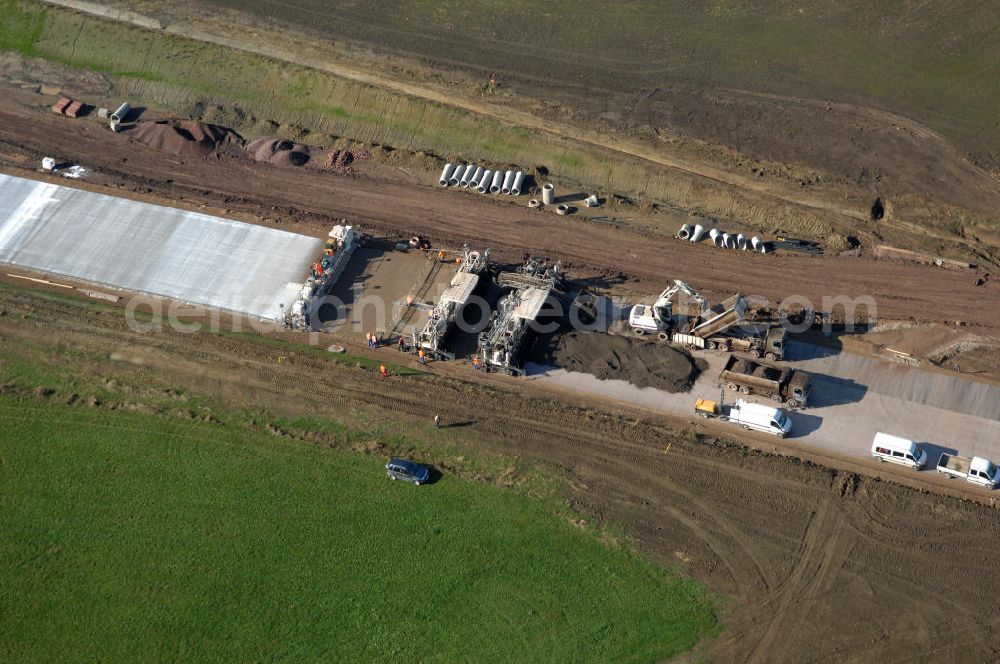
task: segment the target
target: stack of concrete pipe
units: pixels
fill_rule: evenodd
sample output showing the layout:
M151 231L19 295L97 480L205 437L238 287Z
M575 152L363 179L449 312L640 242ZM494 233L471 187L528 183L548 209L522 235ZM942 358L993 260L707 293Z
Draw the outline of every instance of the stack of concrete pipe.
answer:
M495 171L481 166L468 164L454 165L449 163L445 165L439 178L439 185L443 187L463 187L475 189L478 193L489 194L499 193L517 196L522 193L526 176L522 171Z
M707 235L716 247L729 249L746 251L751 250L758 253L768 253L770 247L767 243L756 236L748 238L741 233L733 234L715 228L707 229ZM706 235L706 229L700 224L683 224L676 234L679 239L697 243L701 241Z

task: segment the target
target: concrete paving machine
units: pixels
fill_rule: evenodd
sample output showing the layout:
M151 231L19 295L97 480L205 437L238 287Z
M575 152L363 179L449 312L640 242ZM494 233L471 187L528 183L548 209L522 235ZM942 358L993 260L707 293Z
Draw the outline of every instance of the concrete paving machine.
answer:
M497 278L498 285L511 289L499 301L487 327L480 333L478 341L478 352L486 371L496 371L516 375L523 375L523 370L520 366L520 357L526 341L531 334L530 323L537 320L550 296L563 296L563 278L559 263L550 266L545 259L536 257L529 260L516 272L501 272Z
M480 275L489 264L490 249L481 252L473 251L466 244L463 248L462 260L456 272L420 331L414 331L411 348L415 351L421 349L429 356L435 359L454 359L454 355L445 349L445 340L461 308L468 302L479 283Z

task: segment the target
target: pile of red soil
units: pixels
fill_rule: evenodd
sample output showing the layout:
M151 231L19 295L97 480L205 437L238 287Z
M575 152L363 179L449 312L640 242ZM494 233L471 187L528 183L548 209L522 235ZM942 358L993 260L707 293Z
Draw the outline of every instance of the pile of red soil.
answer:
M249 156L256 161L269 163L281 166L302 166L310 160L310 152L308 146L285 139L268 139L264 138L253 141L247 145L246 151Z
M368 149L362 148L353 150L343 149L335 149L328 152L323 165L324 167L337 173L347 173L351 171L351 165L355 160L368 159L372 157L372 153Z
M202 157L214 154L235 154L242 150L244 139L238 134L229 128L188 120L164 120L153 122L143 122L130 132L130 140L179 156L194 157Z

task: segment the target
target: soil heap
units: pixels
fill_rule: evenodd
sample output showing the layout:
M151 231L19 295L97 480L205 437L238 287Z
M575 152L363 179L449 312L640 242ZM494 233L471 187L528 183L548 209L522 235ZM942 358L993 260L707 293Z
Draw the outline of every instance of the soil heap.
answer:
M129 138L136 142L181 157L206 157L211 154L237 154L243 147L243 137L231 129L192 120L158 120L154 122L143 122L129 133Z
M601 333L573 331L555 335L545 344L539 344L533 359L537 362L560 367L570 371L589 373L602 380L612 379L625 380L639 387L652 387L674 393L688 391L704 367L704 362L695 360L687 352L657 343Z
M310 152L308 146L285 139L271 139L263 138L250 142L246 148L247 154L256 161L269 163L281 166L302 166L310 160Z

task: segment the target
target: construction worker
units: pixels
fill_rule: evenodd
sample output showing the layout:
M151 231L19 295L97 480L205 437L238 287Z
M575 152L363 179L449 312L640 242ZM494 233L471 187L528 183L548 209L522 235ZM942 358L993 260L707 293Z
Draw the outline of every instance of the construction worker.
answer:
M444 262L445 262L446 258L446 252L442 250L438 252L438 257L439 261Z
M379 370L379 371L381 378L387 378L388 376L387 367L383 364L381 364Z
M435 413L434 419L434 423L435 429L439 429L440 427L440 415L436 414Z
M406 350L406 346L405 337L401 335L400 336L398 340L398 348L401 352Z
M418 353L418 360L421 365L425 365L426 363L426 354L423 348L421 348Z
M473 367L476 371L480 370L480 361L478 355L474 356L472 361Z
M379 346L379 338L376 334L375 332L372 332L370 336L371 340L371 347L377 349Z

